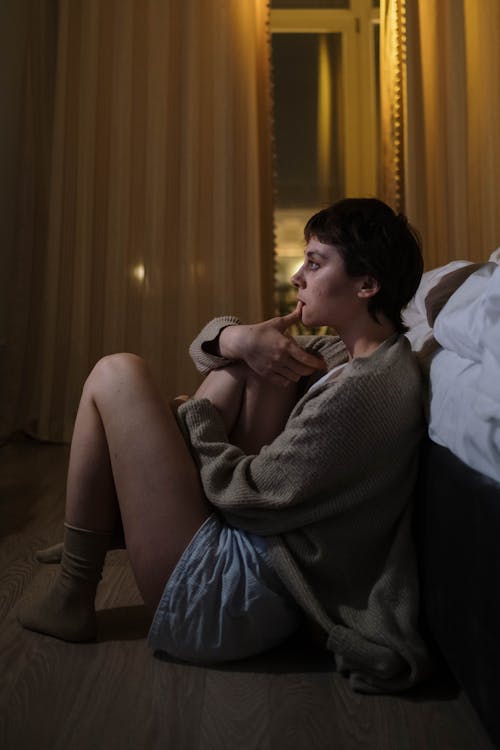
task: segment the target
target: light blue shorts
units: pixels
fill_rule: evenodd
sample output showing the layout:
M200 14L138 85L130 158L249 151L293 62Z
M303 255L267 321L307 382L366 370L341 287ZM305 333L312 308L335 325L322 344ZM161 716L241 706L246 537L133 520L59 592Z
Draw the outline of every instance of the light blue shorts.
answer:
M202 525L182 555L166 585L151 626L148 638L149 644L154 650L163 651L176 658L193 663L208 664L244 658L263 652L279 644L298 628L302 620L301 612L272 568L265 539L225 525L217 515L213 514Z

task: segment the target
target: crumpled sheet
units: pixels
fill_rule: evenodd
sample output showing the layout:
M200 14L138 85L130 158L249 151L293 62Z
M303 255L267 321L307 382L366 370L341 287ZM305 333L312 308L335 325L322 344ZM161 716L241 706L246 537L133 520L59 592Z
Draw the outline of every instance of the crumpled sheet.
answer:
M437 317L434 326L433 335L442 348L434 354L430 367L429 434L432 440L448 448L469 466L500 482L500 265L491 261L471 275L450 298Z

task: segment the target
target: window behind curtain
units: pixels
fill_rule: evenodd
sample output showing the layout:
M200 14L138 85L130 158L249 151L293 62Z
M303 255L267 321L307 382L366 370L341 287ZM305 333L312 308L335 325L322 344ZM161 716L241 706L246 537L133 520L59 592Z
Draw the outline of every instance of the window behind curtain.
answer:
M371 0L273 0L271 8L273 98L274 102L276 276L276 306L279 313L288 312L295 305L295 291L288 281L303 259L303 225L314 212L346 196L375 194L377 185L378 100L378 10Z

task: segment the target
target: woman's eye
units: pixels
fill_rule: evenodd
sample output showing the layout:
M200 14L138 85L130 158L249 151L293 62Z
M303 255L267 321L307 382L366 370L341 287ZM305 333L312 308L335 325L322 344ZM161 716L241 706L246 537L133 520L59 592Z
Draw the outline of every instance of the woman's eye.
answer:
M308 261L308 268L311 270L315 270L319 268L319 264L312 261Z

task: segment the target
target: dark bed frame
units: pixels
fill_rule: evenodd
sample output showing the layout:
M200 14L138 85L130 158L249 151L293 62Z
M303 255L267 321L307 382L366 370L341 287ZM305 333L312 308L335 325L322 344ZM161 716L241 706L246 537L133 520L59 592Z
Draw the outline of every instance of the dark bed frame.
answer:
M423 450L416 517L416 531L421 580L424 627L473 705L495 744L500 747L500 484L469 467L448 450L428 440Z

